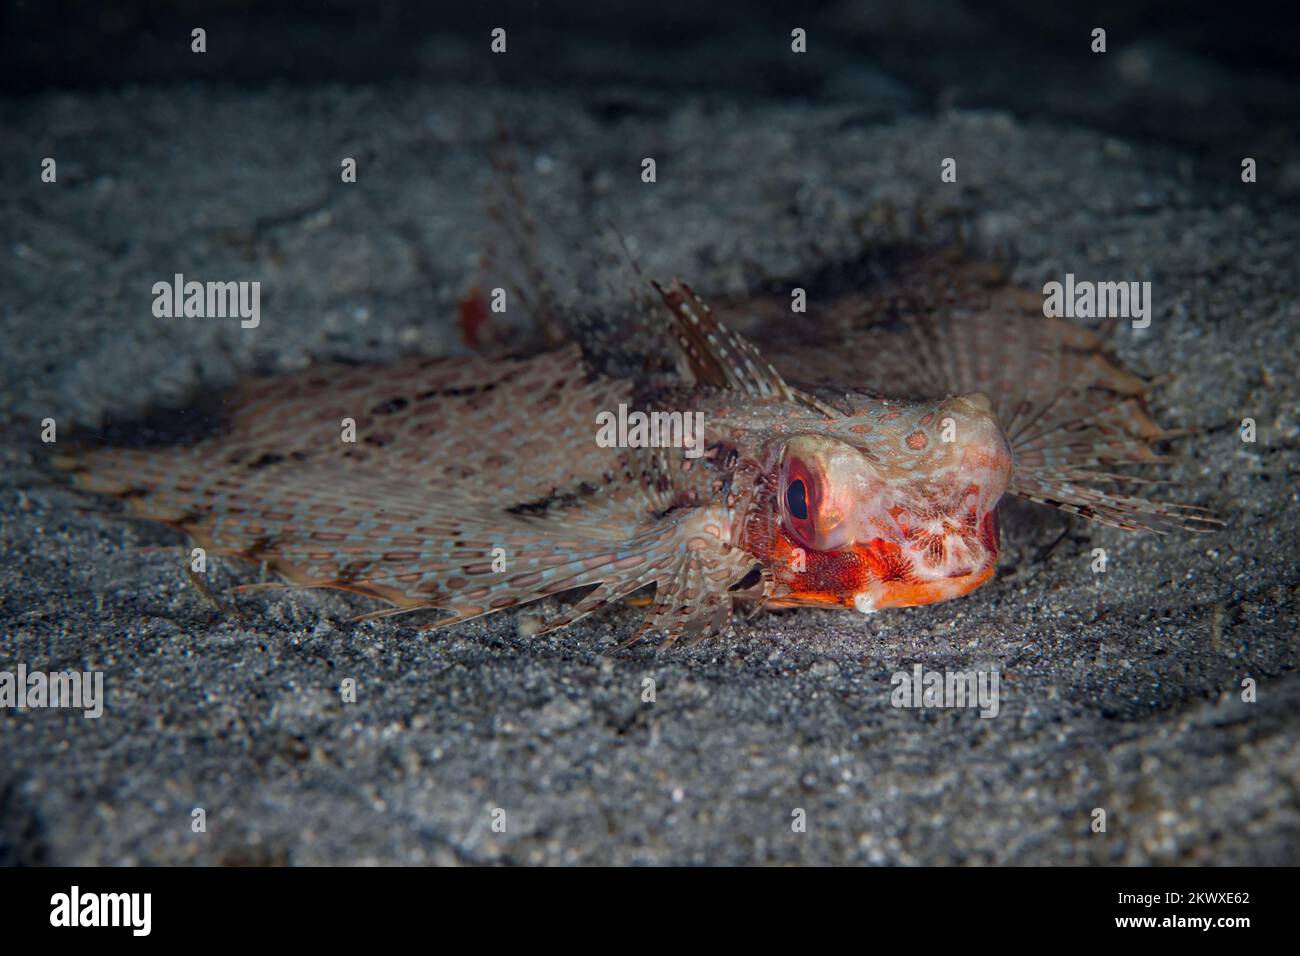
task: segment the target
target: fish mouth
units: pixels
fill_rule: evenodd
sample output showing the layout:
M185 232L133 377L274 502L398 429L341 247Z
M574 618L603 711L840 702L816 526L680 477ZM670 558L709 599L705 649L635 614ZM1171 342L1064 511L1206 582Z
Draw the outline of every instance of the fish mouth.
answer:
M853 595L852 604L853 608L866 616L887 608L910 607L941 602L964 596L990 580L994 575L994 565L990 563L984 567L966 574L916 582L896 581L872 581L867 587Z
M881 537L835 552L808 552L806 572L785 578L789 590L768 601L773 607L837 607L870 614L883 609L924 605L948 600L968 594L994 577L999 541L996 511L991 511L957 537L960 547L952 540L944 540L945 557L937 563L931 562L932 550L918 547L915 534L900 535L900 540Z
M962 574L937 578L919 579L912 577L883 580L866 575L859 578L856 589L838 591L833 588L794 591L768 600L768 606L775 608L814 607L852 609L866 616L887 609L919 606L950 600L968 594L992 579L995 573L994 561L990 561L983 566Z

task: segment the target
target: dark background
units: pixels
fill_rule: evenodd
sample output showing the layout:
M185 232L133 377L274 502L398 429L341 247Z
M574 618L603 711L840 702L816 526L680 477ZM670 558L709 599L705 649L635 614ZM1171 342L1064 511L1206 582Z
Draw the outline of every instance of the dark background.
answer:
M860 101L864 108L890 112L992 107L1010 111L1022 119L1043 116L1083 122L1111 132L1196 147L1227 147L1235 137L1287 136L1300 116L1300 47L1292 3L1183 2L1062 4L1039 0L757 3L639 0L466 3L332 0L264 5L240 0L81 2L77 0L21 0L0 6L0 91L22 92L200 81L234 85L419 82L487 83L509 87L582 89L593 109L615 115L637 108L625 95L636 88L733 98L786 97ZM809 56L773 57L772 44L787 46L794 25L808 30ZM493 26L505 26L511 41L509 57L479 56ZM1090 31L1098 25L1107 29L1108 56L1090 54ZM199 57L189 51L191 28L207 29L209 53Z

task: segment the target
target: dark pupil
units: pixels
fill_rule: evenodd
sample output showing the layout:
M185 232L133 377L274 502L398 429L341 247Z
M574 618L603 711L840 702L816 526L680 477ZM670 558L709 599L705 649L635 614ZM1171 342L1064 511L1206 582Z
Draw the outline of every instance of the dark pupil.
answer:
M793 517L802 520L807 520L808 514L805 485L801 480L793 480L787 487L786 496L788 509Z

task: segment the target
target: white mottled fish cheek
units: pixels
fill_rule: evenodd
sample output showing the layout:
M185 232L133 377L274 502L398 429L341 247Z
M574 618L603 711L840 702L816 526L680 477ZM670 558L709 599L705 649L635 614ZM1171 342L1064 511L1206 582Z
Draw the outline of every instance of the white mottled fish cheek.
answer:
M901 540L896 523L888 511L898 496L893 484L874 475L870 476L861 475L847 496L842 525L840 546L869 541L875 538L883 538L887 540Z

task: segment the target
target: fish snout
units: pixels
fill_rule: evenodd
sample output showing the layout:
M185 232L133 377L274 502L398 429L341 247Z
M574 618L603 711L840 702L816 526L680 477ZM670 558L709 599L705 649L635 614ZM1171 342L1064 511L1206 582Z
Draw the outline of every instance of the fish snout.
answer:
M978 510L981 516L993 509L1010 484L1013 460L1010 446L987 395L980 391L948 398L940 407L946 439L953 445L953 463L962 482L979 488Z

